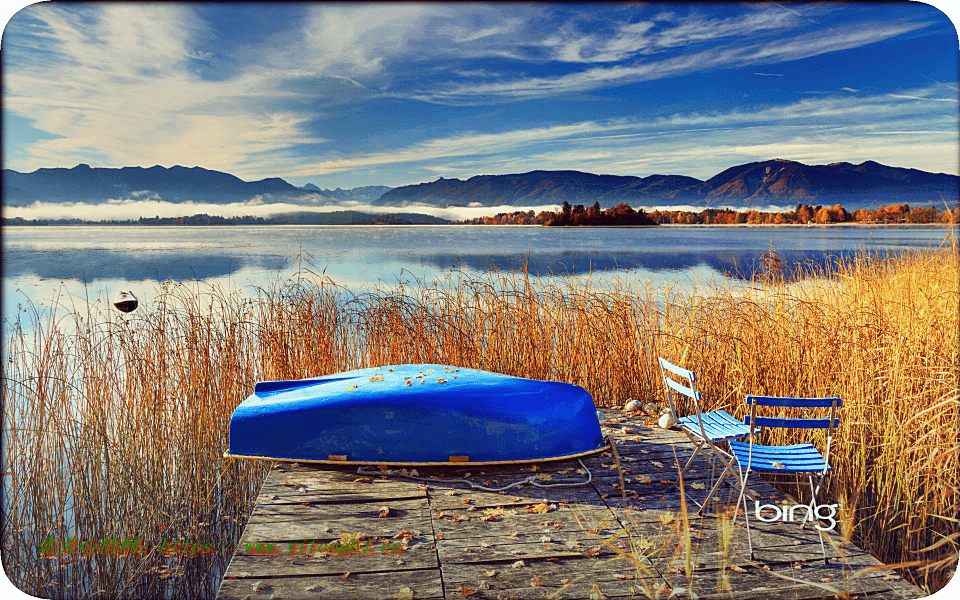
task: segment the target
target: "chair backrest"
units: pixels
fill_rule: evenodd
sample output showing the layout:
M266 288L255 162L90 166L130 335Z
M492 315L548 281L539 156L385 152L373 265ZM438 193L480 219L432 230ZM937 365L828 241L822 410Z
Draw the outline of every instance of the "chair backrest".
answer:
M676 392L685 396L693 400L696 412L699 417L700 409L701 396L696 387L696 376L694 372L675 365L659 356L659 361L663 378L667 389L667 395L671 410L674 416L678 418L673 397L672 392ZM669 375L672 375L681 381L676 380Z
M800 429L815 429L820 428L827 429L826 448L825 460L829 463L833 431L839 427L839 420L836 416L837 408L843 405L840 397L813 398L802 398L759 396L747 395L745 402L751 406L750 414L744 417L744 421L750 428L749 441L753 444L754 428L770 427ZM756 413L757 406L789 407L800 408L830 408L828 418L792 418L758 417Z
M840 397L816 398L801 398L761 396L747 395L745 402L752 407L750 413L744 419L745 424L755 427L773 427L803 429L821 428L831 430L839 428L839 418L836 418L836 409L843 405ZM828 418L790 418L760 417L756 416L756 406L808 408L831 408Z

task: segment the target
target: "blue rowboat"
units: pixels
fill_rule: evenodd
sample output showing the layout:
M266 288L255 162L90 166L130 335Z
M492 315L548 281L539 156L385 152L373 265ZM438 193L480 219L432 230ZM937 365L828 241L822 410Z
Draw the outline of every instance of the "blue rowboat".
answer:
M393 464L405 466L468 463L511 463L569 459L606 449L592 398L584 389L571 384L526 379L472 369L432 364L408 364L356 370L311 379L257 383L254 393L239 405L231 417L228 457L340 464Z

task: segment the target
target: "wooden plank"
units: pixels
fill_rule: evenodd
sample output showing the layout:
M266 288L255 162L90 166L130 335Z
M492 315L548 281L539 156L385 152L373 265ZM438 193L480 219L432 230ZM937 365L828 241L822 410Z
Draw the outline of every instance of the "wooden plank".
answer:
M219 600L266 600L272 597L287 600L314 600L330 598L351 598L377 600L394 600L403 588L409 588L417 600L444 599L440 572L434 569L395 572L352 574L345 579L341 575L230 579L226 578L222 581L218 594Z
M480 564L445 564L443 569L444 587L449 597L457 597L450 593L464 586L480 591L476 597L492 598L505 597L510 593L524 592L524 597L545 598L547 594L564 589L559 597L568 597L581 587L588 591L583 597L588 597L593 585L598 584L605 595L628 594L637 579L659 579L658 572L639 567L626 560L601 557L589 557L569 558L564 557L554 561L531 559Z
M444 511L443 517L434 519L434 529L439 534L442 530L444 539L485 538L494 538L518 535L528 539L539 539L544 535L559 536L566 535L577 535L584 531L594 530L602 537L609 537L622 528L613 514L607 509L587 505L558 508L546 513L530 513L523 509L512 509L506 508L498 512L504 516L494 520L480 521L481 517L491 517L483 514L458 520L457 517L463 517L471 513ZM545 535L544 530L553 532Z
M346 572L367 572L398 571L438 567L437 553L432 544L426 542L412 543L399 553L393 553L395 539L371 541L370 552L363 555L342 555L317 552L305 555L299 552L290 554L291 544L285 543L278 545L282 554L268 554L247 553L241 549L236 553L227 570L226 576L242 578L262 578L294 575L303 576L339 574ZM311 544L304 544L308 550L319 547ZM385 554L382 547L385 542L390 544Z
M279 527L283 522L308 520L313 521L345 518L356 519L368 519L375 522L427 517L430 509L427 498L422 499L382 500L371 502L359 502L340 504L316 503L265 503L260 505L247 523L276 523ZM387 510L385 515L381 512L385 507Z
M596 489L590 485L578 487L564 488L539 488L528 486L502 493L481 491L459 488L430 487L430 505L435 510L463 509L471 506L478 509L492 508L497 506L514 507L536 504L546 501L550 503L587 504L604 505Z
M600 550L597 556L609 558L617 553L607 547L601 546L601 540L588 538L583 540L571 536L568 540L554 539L550 542L505 538L481 538L448 540L442 539L437 541L437 551L440 561L445 566L454 563L482 563L523 560L535 558L573 558L587 556L588 551ZM577 542L571 546L566 545L566 541Z

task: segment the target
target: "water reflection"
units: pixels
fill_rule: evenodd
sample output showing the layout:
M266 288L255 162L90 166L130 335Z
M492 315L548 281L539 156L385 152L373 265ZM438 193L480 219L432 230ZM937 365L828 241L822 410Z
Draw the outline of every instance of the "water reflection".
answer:
M103 249L61 250L38 250L19 248L12 248L4 251L4 279L18 279L32 277L54 280L72 280L93 283L103 280L120 280L149 282L203 280L234 275L243 268L275 273L288 267L292 259L288 257L265 255L238 255L192 252L134 252Z
M477 271L519 271L526 268L530 275L560 277L600 272L640 270L656 273L663 271L682 271L690 269L709 269L720 275L743 280L762 270L762 256L767 250L748 249L744 250L714 250L673 252L647 251L619 251L611 252L589 251L535 252L526 254L502 255L435 253L423 257L438 268L458 265ZM775 252L783 267L790 269L800 266L804 268L828 272L838 263L853 257L858 253L854 250L820 251L787 250Z

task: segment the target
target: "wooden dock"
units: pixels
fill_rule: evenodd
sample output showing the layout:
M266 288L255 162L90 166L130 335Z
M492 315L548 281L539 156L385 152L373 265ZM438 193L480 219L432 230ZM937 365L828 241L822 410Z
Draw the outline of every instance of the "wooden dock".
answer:
M732 528L729 519L714 514L697 518L695 500L706 496L712 472L704 460L685 475L683 488L690 512L685 536L682 495L677 480L677 457L684 461L693 448L682 433L643 426L643 419L608 410L604 431L615 439L626 490L620 489L620 473L610 452L582 460L593 481L574 487L537 487L528 483L503 492L485 492L464 484L434 480L463 477L488 487L500 487L533 476L540 485L584 481L588 475L577 461L504 468L435 468L416 472L424 481L388 474L314 468L293 463L277 463L266 479L243 536L247 543L276 544L274 553L239 546L219 587L218 600L351 598L362 599L518 599L669 598L751 598L806 599L848 597L911 599L924 595L864 551L830 534L825 565L818 537L811 524L751 522L756 560L750 560L742 515ZM362 556L329 554L329 543L358 538ZM785 498L764 483L751 487L770 505ZM720 513L737 502L730 485L721 491Z

